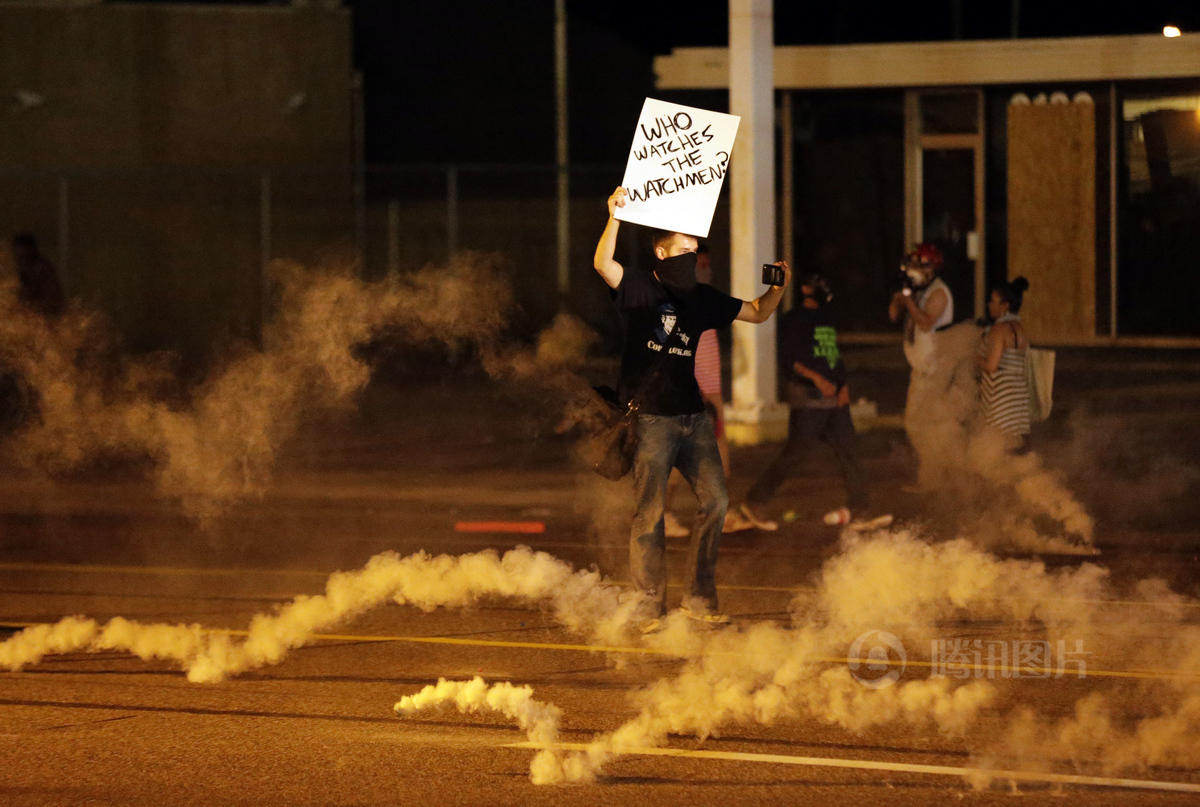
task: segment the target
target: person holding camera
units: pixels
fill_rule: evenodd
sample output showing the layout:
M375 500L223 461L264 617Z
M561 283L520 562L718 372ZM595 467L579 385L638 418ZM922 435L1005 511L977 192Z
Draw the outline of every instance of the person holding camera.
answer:
M901 267L904 274L903 288L894 294L889 306L889 318L893 323L903 319L905 355L914 371L928 373L935 354L934 332L951 324L954 311L952 295L949 288L938 275L943 265L942 252L932 243L919 243L905 257Z
M611 290L622 321L623 339L618 388L619 400L636 405L638 445L632 466L636 505L630 536L630 567L634 585L652 600L656 612L643 629L658 629L666 612L666 548L663 518L669 474L676 467L697 496L698 508L688 553L690 588L681 608L690 617L713 624L729 621L719 611L714 569L729 496L711 416L707 413L694 373L695 351L699 334L708 329L724 327L734 320L762 324L776 311L791 273L786 261L777 261L782 285L772 286L754 301L742 301L696 280L695 272L698 242L694 236L677 232L657 232L653 239L653 263L650 270L626 270L614 257L619 225L615 210L626 205L627 191L619 186L607 200L609 217L594 254L594 267Z
M911 368L904 418L905 430L918 459L918 486L931 487L929 458L936 452L936 431L928 421L937 409L935 397L942 393L934 377L938 369L939 357L934 333L952 324L954 313L953 297L949 288L938 275L943 265L942 252L932 243L919 243L905 257L900 268L904 276L904 287L894 294L889 305L889 317L893 323L903 319L905 356Z
M802 301L782 317L779 359L781 372L786 380L789 417L787 440L782 451L757 479L741 508L742 514L765 529L776 529L777 523L767 520L762 511L781 485L798 467L816 439L825 442L833 449L844 480L847 496L847 507L834 510L825 515L826 524L843 524L850 521L852 513L862 514L869 504L868 487L857 455L856 436L849 409L850 395L845 366L841 359L835 330L825 309L833 296L825 277L812 271L798 281Z

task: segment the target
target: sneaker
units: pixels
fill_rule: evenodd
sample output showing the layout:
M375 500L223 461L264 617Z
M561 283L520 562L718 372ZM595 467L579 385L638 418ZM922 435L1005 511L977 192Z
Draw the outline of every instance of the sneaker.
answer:
M864 518L855 519L849 522L849 528L859 531L867 531L888 528L894 523L894 517L890 514L885 514L870 519Z
M755 527L753 523L738 511L728 511L725 516L722 533L731 533L749 530Z
M686 537L690 535L691 531L688 527L684 525L669 511L664 511L664 533L667 538L675 538Z
M725 614L717 613L706 610L694 610L688 606L681 606L680 611L688 618L706 625L721 625L728 624L730 620L729 616Z
M823 521L826 525L837 526L849 524L851 520L851 513L848 508L842 507L828 512L823 516Z
M664 618L659 617L654 617L641 624L639 630L642 635L649 635L661 632L665 626Z
M748 503L742 503L739 508L738 512L743 516L757 529L765 531L776 531L778 528L778 523L761 517L757 515Z

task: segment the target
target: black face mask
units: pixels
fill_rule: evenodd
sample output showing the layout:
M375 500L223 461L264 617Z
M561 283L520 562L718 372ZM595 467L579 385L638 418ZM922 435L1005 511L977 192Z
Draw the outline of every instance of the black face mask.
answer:
M689 252L657 261L654 271L663 285L670 292L677 294L689 294L694 291L697 282L695 270L697 261L697 254L693 252Z

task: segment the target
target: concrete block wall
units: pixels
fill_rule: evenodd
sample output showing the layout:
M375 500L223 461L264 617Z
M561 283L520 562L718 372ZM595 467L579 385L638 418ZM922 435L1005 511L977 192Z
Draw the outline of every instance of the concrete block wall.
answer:
M67 290L108 311L133 349L175 349L199 358L229 337L254 335L262 308L262 176L271 175L272 255L307 260L332 245L353 248L354 95L350 11L323 6L267 6L0 2L0 232L34 229L48 257L63 263Z

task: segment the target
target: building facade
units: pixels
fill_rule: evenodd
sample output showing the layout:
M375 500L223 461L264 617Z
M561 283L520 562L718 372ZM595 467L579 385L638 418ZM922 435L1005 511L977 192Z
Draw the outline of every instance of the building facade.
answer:
M899 283L899 258L912 242L933 241L946 255L945 277L955 293L958 318L980 316L991 284L1022 274L1032 283L1023 313L1036 340L1050 344L1200 344L1200 317L1193 311L1200 257L1200 37L1133 36L774 48L780 248L800 268L818 268L834 276L852 303L841 312L848 328L867 340L888 331L886 302ZM656 61L658 87L679 97L719 93L729 85L729 56L724 48L680 48Z
M197 358L230 338L255 336L267 302L266 263L277 254L306 260L348 239L353 253L355 169L359 153L350 12L335 5L209 5L15 1L0 6L0 229L35 232L46 254L59 265L68 292L109 313L132 349L172 349Z

